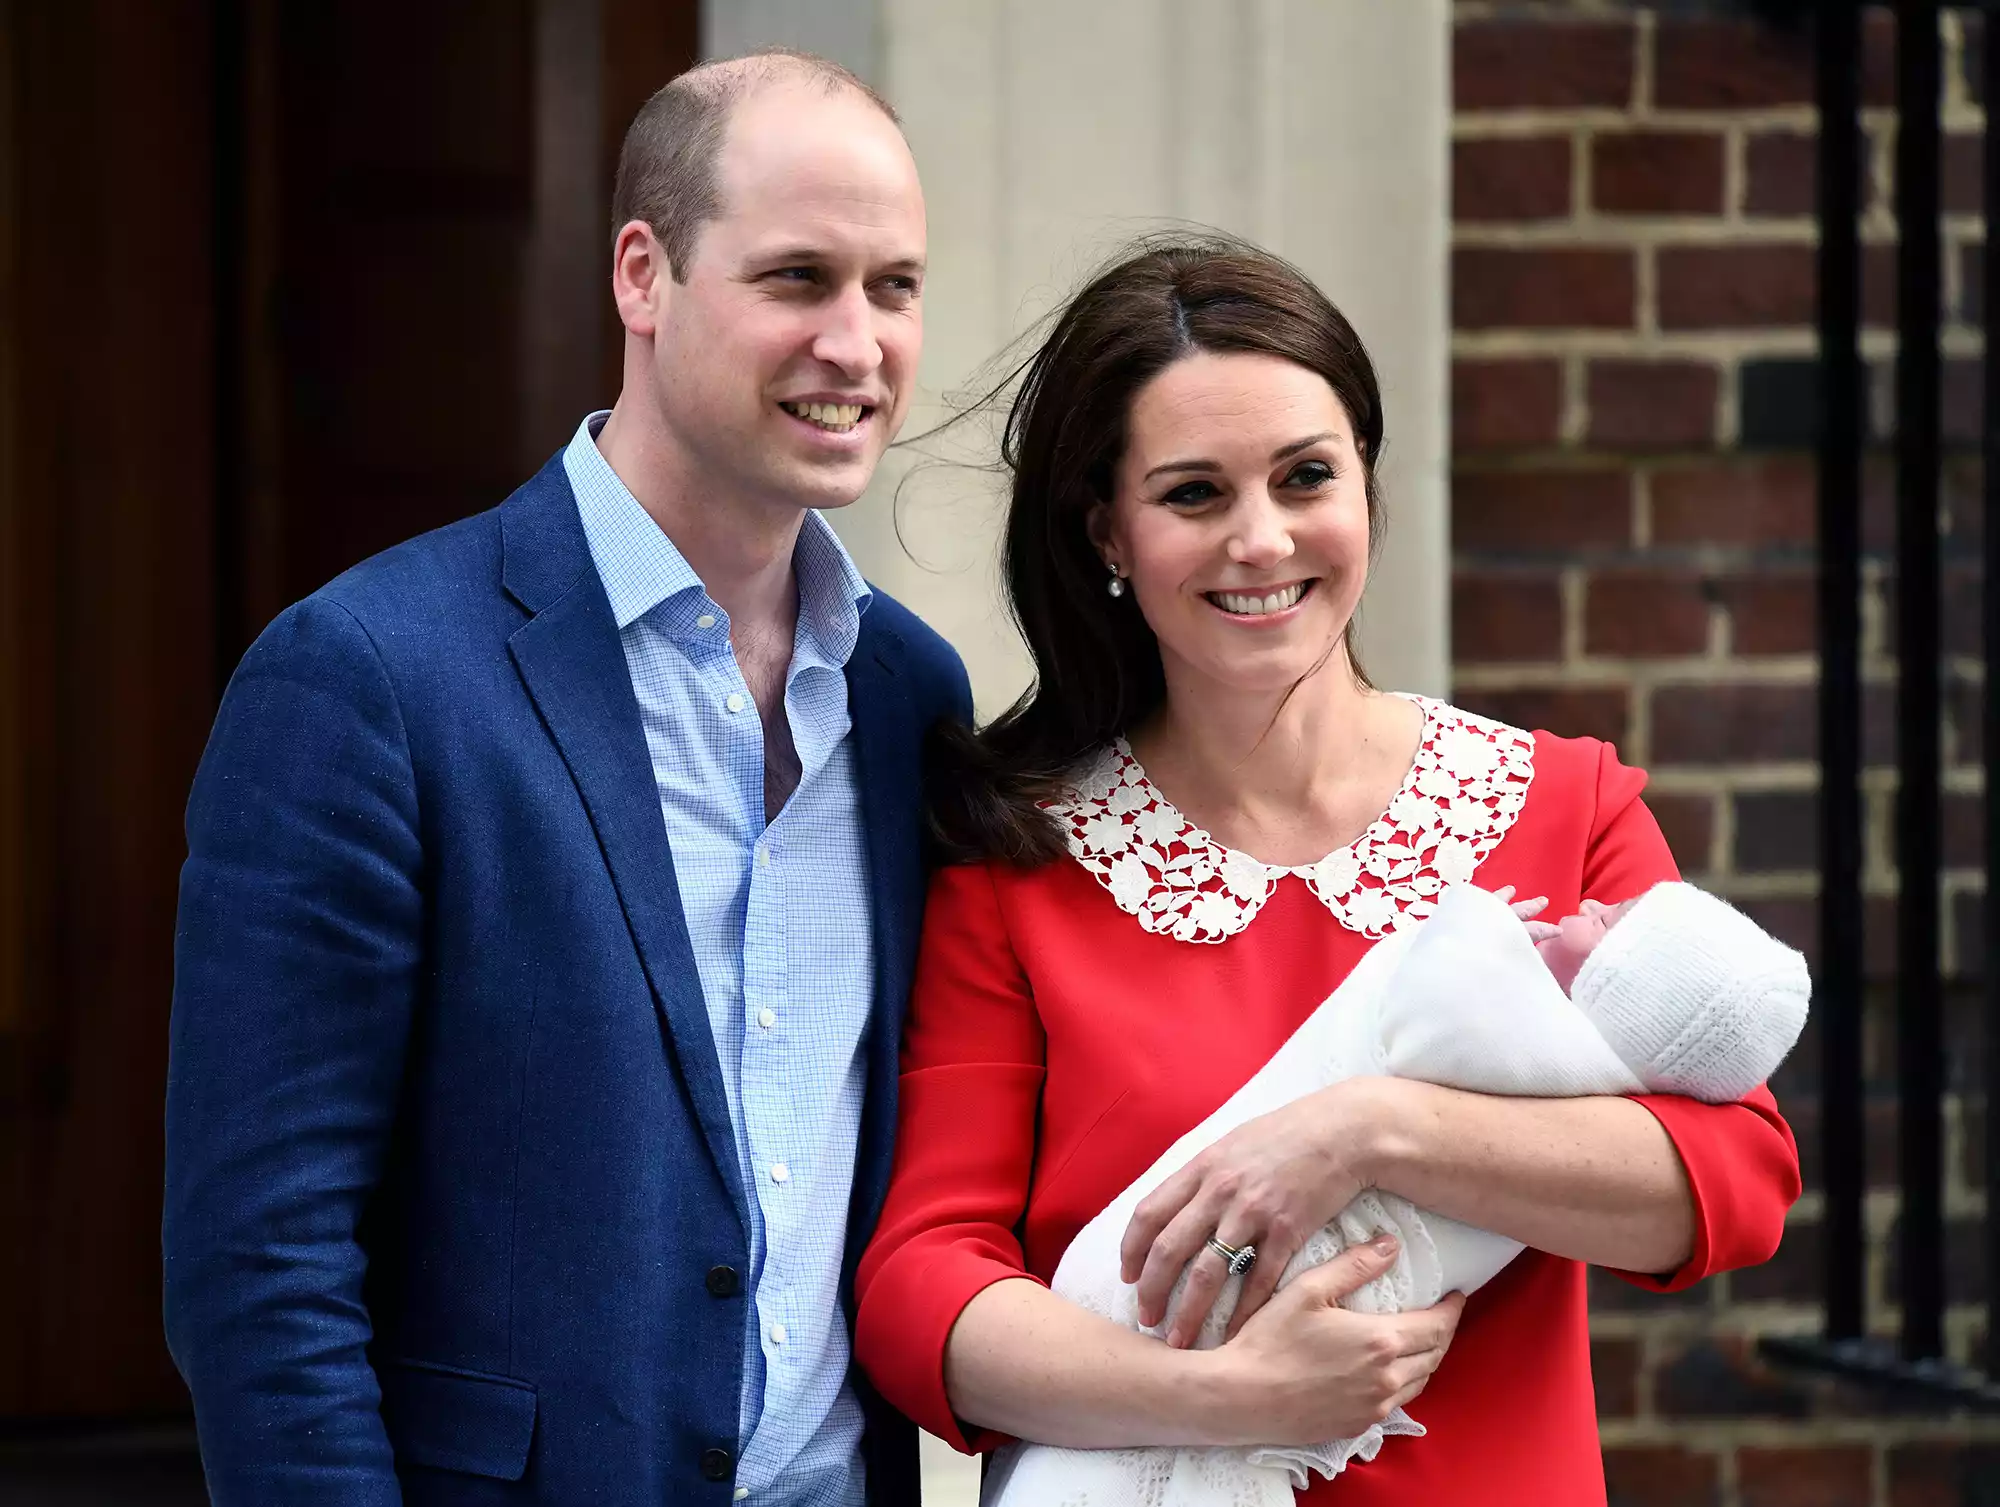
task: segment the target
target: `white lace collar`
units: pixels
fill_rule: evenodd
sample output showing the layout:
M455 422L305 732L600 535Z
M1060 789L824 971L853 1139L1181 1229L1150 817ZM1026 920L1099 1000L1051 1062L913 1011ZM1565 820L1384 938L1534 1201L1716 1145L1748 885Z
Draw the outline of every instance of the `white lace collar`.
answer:
M1342 925L1374 940L1429 915L1446 886L1468 880L1515 822L1533 779L1533 739L1528 733L1428 698L1412 697L1425 714L1423 733L1411 770L1384 812L1359 838L1313 864L1289 867L1268 864L1225 846L1187 820L1151 783L1123 737L1106 748L1070 789L1046 806L1062 822L1072 854L1145 930L1188 942L1219 943L1245 930L1285 876L1298 875Z

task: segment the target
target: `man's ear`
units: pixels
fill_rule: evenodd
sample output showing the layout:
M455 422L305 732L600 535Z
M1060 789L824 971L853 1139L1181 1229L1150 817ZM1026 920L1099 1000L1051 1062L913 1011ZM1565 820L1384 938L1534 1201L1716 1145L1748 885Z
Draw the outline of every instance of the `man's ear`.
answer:
M622 323L631 334L649 338L656 332L674 283L668 258L650 226L640 219L623 225L615 238L612 283L614 299Z

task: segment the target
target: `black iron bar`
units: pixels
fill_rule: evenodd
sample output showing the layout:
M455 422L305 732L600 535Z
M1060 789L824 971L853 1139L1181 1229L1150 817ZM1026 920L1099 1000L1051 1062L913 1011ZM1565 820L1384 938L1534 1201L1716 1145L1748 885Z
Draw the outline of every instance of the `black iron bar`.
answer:
M1910 1361L1938 1357L1943 1345L1943 1257L1941 1107L1943 1052L1939 966L1939 575L1937 513L1940 471L1940 354L1939 120L1940 54L1937 0L1899 0L1897 34L1898 122L1895 157L1897 223L1898 355L1896 367L1898 756L1896 851L1899 885L1897 913L1897 1027L1901 1206L1898 1234L1903 1356Z
M2000 367L1996 367L1996 342L1986 341L1983 359L1984 386L1982 568L1984 694L1983 751L1986 797L1984 1011L1984 1089L1986 1220L1986 1297L1989 1315L2000 1314L2000 1093L2000 677L1993 668L2000 665L2000 505ZM2000 145L1989 118L1984 156L1984 210L1987 253L1984 259L1981 320L1988 329L2000 304L2000 250ZM1984 100L2000 100L2000 48L1993 45L2000 20L2000 0L1987 0L1982 18L1987 34L1983 50ZM2000 1376L2000 1325L1989 1316L1985 1366L1988 1376Z
M1860 6L1836 3L1821 15L1818 36L1819 343L1824 405L1818 465L1821 819L1822 837L1819 968L1814 1000L1821 1040L1821 1137L1825 1187L1826 1335L1834 1341L1863 1334L1865 1143L1863 1061L1860 599L1862 451L1866 425L1864 371L1859 352L1860 284Z

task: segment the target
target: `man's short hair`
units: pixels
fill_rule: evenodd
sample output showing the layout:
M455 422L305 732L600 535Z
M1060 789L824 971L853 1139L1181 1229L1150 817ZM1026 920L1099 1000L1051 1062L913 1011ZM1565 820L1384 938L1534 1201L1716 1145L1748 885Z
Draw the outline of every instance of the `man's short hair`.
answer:
M674 280L685 283L700 230L722 212L718 159L733 110L749 93L776 83L799 82L818 86L831 95L848 89L866 98L900 129L900 119L885 99L852 71L824 57L787 48L769 48L741 57L704 63L677 76L652 95L629 126L620 151L613 196L612 235L636 219L647 223L665 251Z

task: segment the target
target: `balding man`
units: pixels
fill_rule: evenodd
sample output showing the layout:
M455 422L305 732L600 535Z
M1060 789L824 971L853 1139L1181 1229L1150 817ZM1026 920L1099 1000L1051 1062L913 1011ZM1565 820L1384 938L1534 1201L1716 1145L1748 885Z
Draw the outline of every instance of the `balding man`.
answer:
M914 1432L875 1401L849 1364L849 1275L880 1206L891 1154L898 1035L922 905L918 747L930 723L971 713L963 666L944 643L863 579L819 513L859 498L908 405L920 344L926 221L916 171L892 111L856 78L817 58L766 55L700 68L667 85L632 124L618 169L612 287L626 333L621 395L499 508L375 557L282 614L250 650L229 687L190 800L172 1028L165 1245L169 1341L193 1394L210 1489L217 1507L422 1504L917 1503Z

